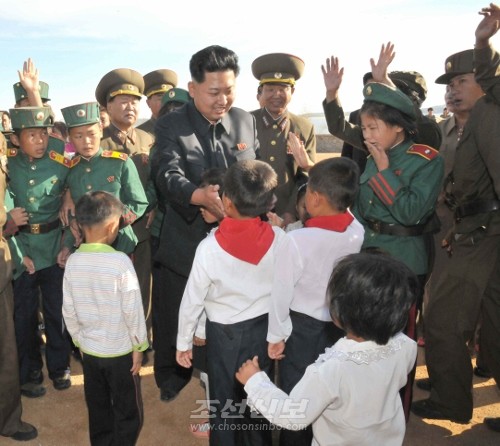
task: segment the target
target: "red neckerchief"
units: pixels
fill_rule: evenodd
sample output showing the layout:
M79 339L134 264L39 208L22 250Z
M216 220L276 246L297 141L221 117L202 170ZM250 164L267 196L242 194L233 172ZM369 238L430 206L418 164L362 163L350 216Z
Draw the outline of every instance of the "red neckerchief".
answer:
M344 213L335 215L327 216L312 217L306 220L305 227L315 227L328 230L339 232L345 232L348 226L353 222L354 218L349 212L344 212Z
M222 249L237 258L252 264L257 265L265 254L266 254L274 239L275 234L270 224L262 221L259 217L244 220L240 220L228 217L225 217L220 223L218 228L215 233L215 237Z

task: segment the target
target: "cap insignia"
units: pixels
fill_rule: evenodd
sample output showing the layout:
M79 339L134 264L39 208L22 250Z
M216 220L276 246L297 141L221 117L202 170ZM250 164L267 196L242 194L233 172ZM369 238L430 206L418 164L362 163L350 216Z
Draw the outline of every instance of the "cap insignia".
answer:
M77 109L76 115L80 118L86 117L85 116L86 114L85 110L81 109L79 109L78 111Z
M284 75L280 72L275 72L274 74L274 78L279 79L281 79L283 76Z
M169 98L174 98L176 94L175 91L171 90L168 93Z
M371 95L372 93L372 88L371 86L367 86L366 91L366 95Z
M35 118L37 121L41 121L44 120L45 114L41 111L36 114Z
M446 71L450 71L452 69L452 65L451 61L448 61L446 64Z

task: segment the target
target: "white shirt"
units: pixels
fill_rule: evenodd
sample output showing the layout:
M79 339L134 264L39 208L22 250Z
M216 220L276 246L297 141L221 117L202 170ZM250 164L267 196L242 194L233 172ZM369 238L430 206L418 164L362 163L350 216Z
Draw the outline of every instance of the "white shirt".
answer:
M334 266L343 257L350 254L359 252L363 243L364 233L363 227L355 218L344 232L340 232L312 227L299 229L288 232L278 248L275 264L275 272L271 297L271 305L269 317L268 342L276 343L287 339L292 331L292 325L289 314L290 309L294 311L306 314L320 321L332 321L329 312L329 303L326 290Z
M190 274L184 292L179 311L179 322L177 340L177 350L184 351L192 349L192 340L198 321L204 310L208 319L213 322L224 324L232 324L248 320L269 312L269 303L274 272L274 260L278 243L285 235L284 231L277 227L272 227L275 234L274 239L269 249L257 265L241 260L229 254L221 248L215 237L216 228L198 245Z
M301 379L288 395L274 385L264 372L257 373L248 380L245 386L250 407L255 409L271 422L281 427L298 429L312 423L313 433L313 445L400 446L403 442L406 425L399 391L406 383L408 374L415 364L417 352L416 343L405 335L401 333L393 337L384 347L370 341L360 343L346 338L341 339L332 347L327 349L314 364L310 365Z

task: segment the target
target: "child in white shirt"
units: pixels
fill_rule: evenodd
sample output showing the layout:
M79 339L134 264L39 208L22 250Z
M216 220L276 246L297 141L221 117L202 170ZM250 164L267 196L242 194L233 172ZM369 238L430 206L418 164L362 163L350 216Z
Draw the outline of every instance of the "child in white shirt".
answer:
M330 310L334 323L346 331L347 335L322 354L315 363L308 367L305 374L288 395L274 385L266 374L260 371L257 357L246 361L235 376L245 387L248 397L248 404L272 422L284 428L298 430L312 423L314 437L311 445L359 445L370 445L401 446L404 438L406 425L399 391L406 383L408 374L415 364L417 352L416 343L401 332L405 327L408 312L419 291L419 283L414 273L400 261L383 254L360 253L347 256L338 263L332 274L328 287Z

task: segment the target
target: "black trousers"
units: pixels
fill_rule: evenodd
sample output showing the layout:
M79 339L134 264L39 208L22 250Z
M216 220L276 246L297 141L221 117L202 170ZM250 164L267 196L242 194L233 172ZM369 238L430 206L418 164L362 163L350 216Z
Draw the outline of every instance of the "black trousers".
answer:
M84 390L89 416L89 435L92 446L133 446L136 442L143 424L143 406L139 375L133 375L130 371L132 364L132 353L114 358L101 358L83 353Z
M179 309L187 279L188 278L178 274L166 267L161 267L161 274L157 275L161 282L158 286L162 293L153 293L153 347L155 352L154 359L154 370L155 380L158 387L166 387L178 392L189 382L192 374L192 368L187 369L177 364L176 359L176 342L178 327L178 319Z
M210 440L210 446L253 446L266 445L271 446L272 440L270 425L267 420L255 412L251 413L246 404L246 394L243 387L235 378L235 374L243 362L258 355L260 368L272 377L272 363L267 354L267 343L266 339L268 323L268 318L266 314L256 318L230 325L220 324L207 320L206 328L207 342L207 361L210 392L210 421L211 425Z
M324 353L325 349L333 345L339 339L345 335L344 331L335 326L334 322L326 322L315 319L305 314L293 311L289 311L293 327L292 333L286 343L285 352L285 358L278 362L280 388L288 394L300 380L304 374L307 367L311 364L315 362L320 354ZM308 426L306 429L295 431L283 429L280 433L280 446L300 445L310 446L312 441L312 427Z
M42 363L39 340L36 332L38 324L37 312L39 307L39 293L42 293L42 306L47 340L46 347L46 361L50 379L61 378L69 367L70 355L70 348L69 335L65 327L62 314L62 304L63 300L62 285L64 270L57 265L37 271L33 274L24 273L14 281L14 316L16 337L19 359L20 384L22 385L28 382L30 372L41 368Z

